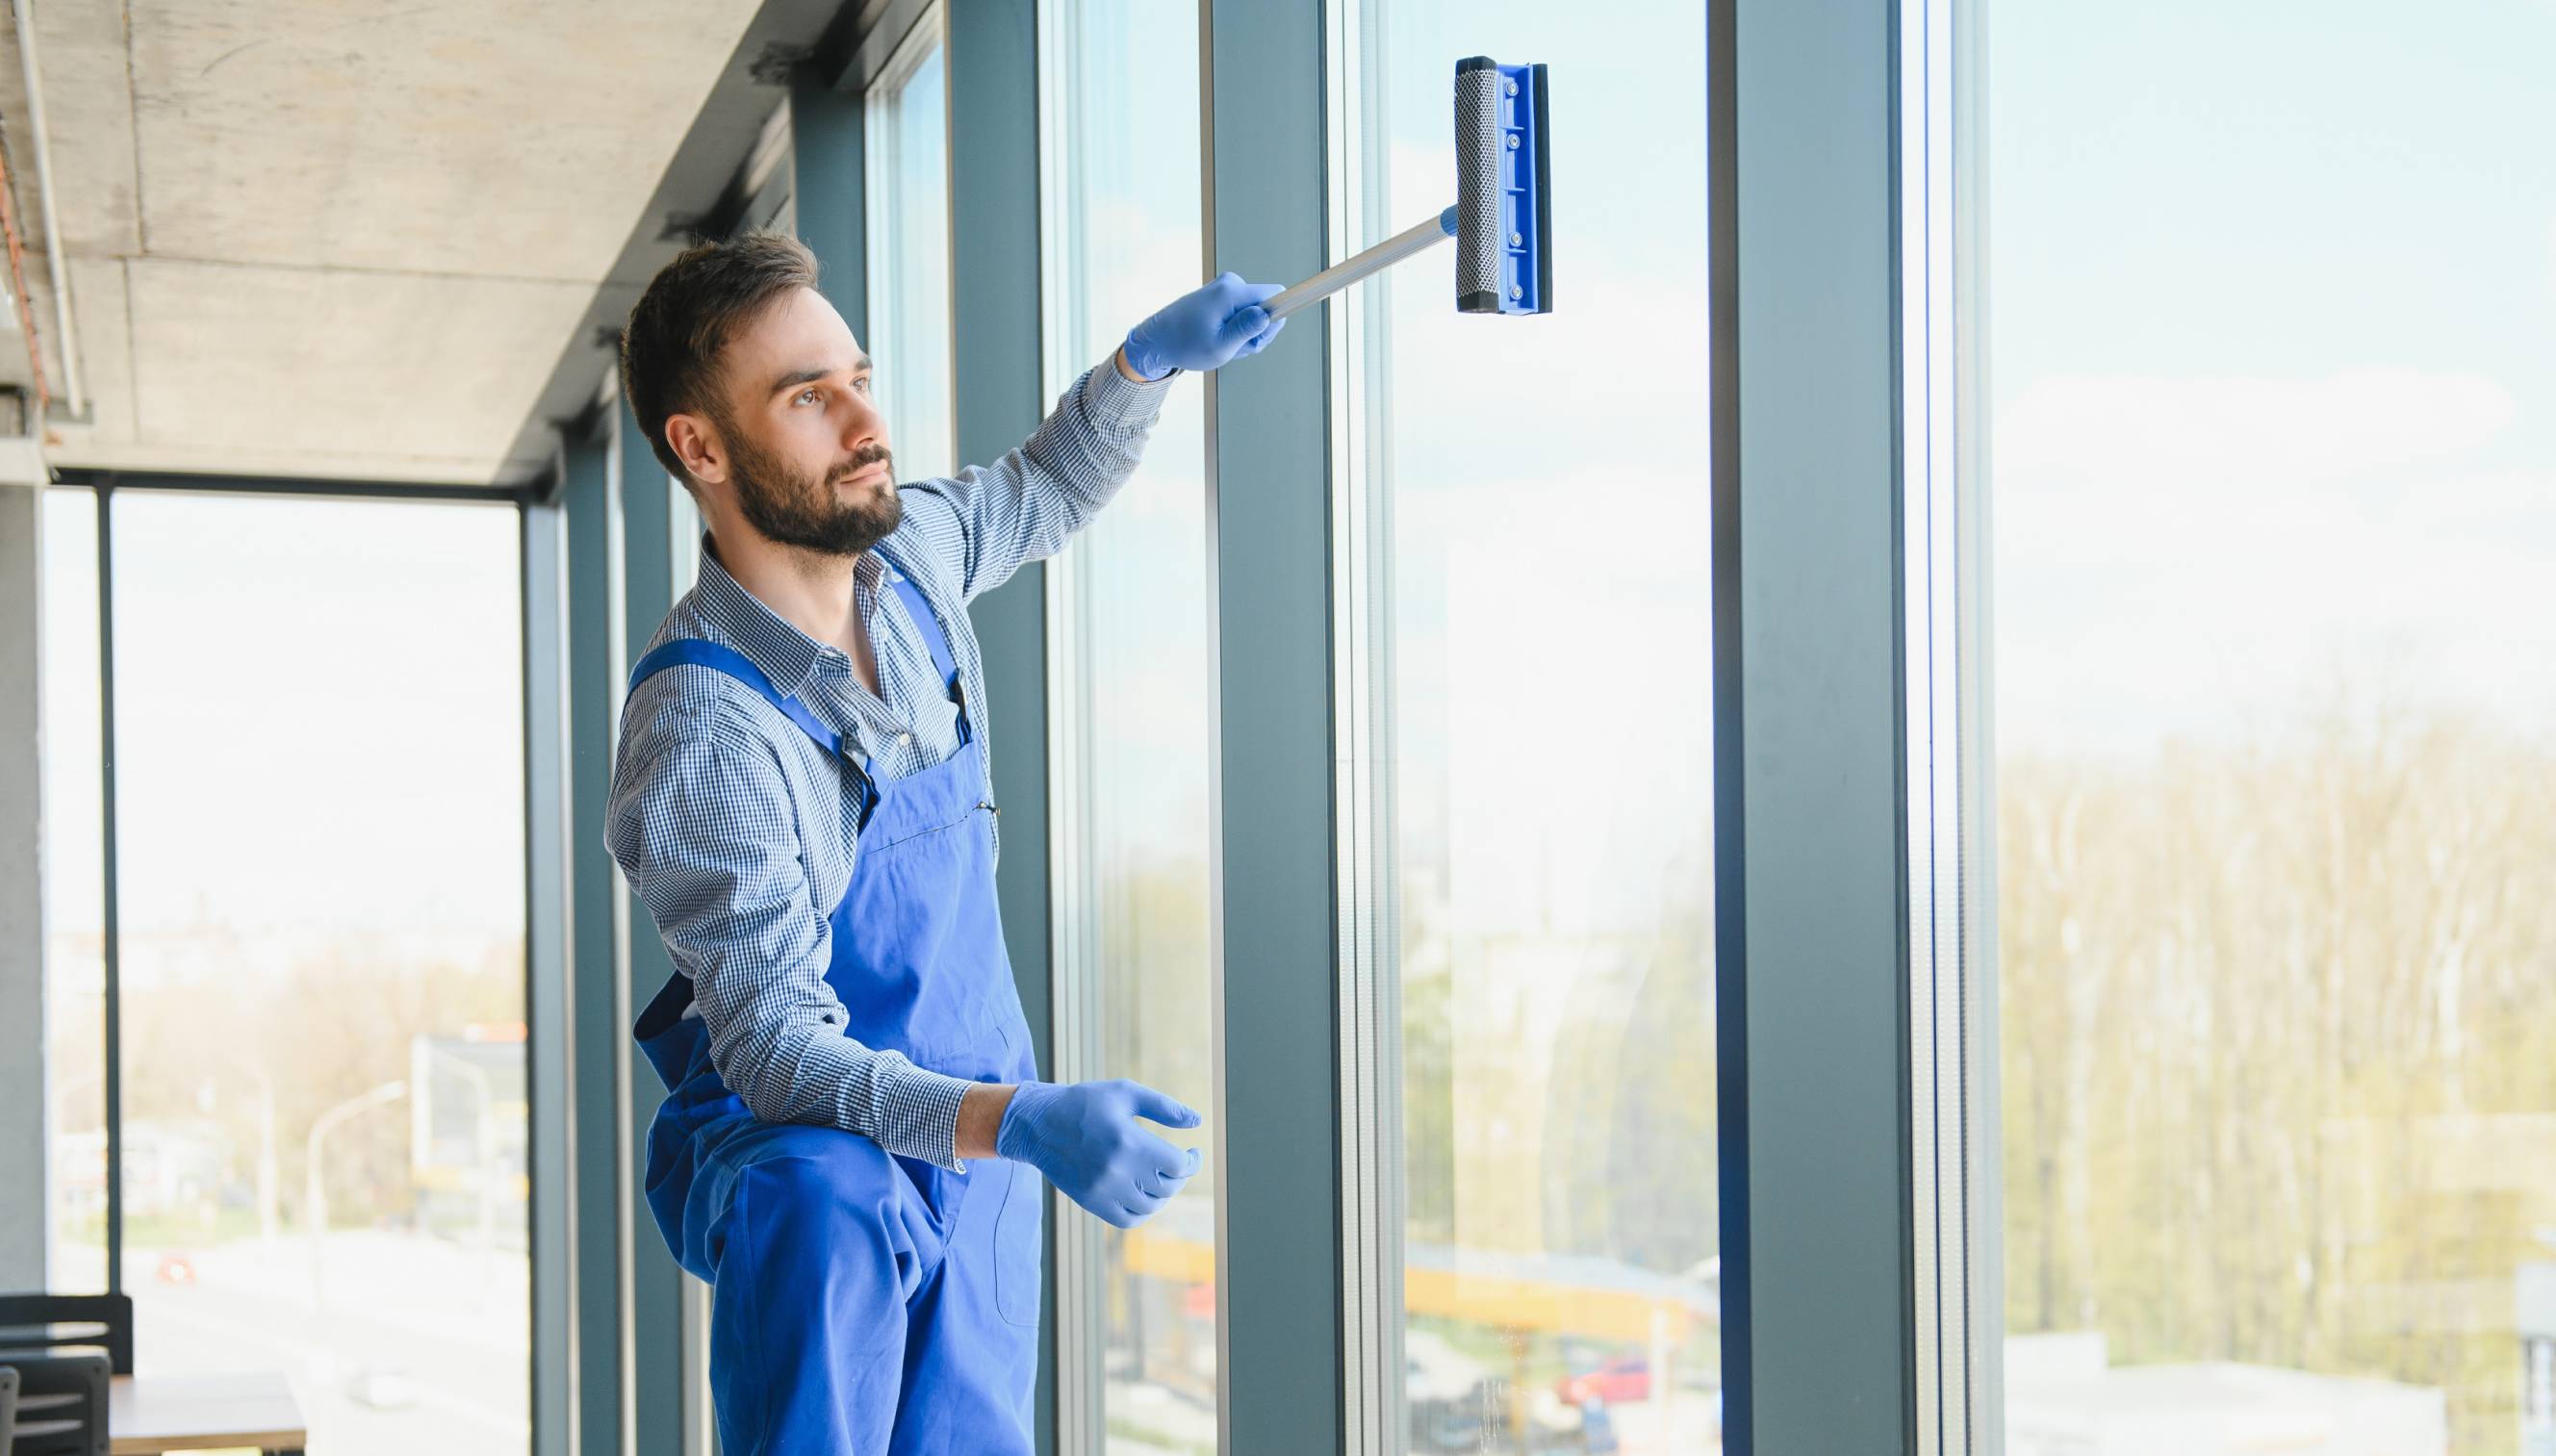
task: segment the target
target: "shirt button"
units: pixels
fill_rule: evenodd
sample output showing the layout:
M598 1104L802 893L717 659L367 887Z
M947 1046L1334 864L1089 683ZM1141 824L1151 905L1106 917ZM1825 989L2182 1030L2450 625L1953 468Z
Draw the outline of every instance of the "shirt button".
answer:
M910 747L913 741L911 732L900 732L897 737L897 744L901 747Z

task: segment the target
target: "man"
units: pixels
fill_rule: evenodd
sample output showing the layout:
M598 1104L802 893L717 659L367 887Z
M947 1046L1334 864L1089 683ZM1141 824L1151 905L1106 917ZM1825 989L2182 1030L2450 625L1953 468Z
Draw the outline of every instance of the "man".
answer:
M1079 378L1028 442L993 464L898 487L867 357L822 293L812 255L786 235L758 234L689 249L658 274L630 316L621 358L624 393L661 462L694 494L705 526L698 586L677 604L631 675L607 815L606 843L663 934L678 972L639 1019L635 1035L670 1090L650 1129L646 1197L679 1262L713 1286L709 1362L720 1445L728 1453L1028 1452L1040 1299L1042 1174L1086 1210L1122 1229L1144 1222L1198 1170L1199 1160L1139 1125L1196 1128L1199 1115L1156 1090L1126 1082L1040 1083L997 920L982 670L965 603L1064 544L1132 472L1173 375L1259 351L1284 327L1259 306L1278 290L1224 275L1135 327L1113 358Z

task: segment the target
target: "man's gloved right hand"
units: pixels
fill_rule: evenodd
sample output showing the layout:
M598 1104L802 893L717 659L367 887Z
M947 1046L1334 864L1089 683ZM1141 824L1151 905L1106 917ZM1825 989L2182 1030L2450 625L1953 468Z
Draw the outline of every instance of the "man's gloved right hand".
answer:
M1121 352L1131 370L1152 381L1168 377L1174 369L1213 370L1236 358L1259 352L1283 330L1286 320L1271 320L1262 305L1283 291L1282 285L1250 283L1228 271L1157 312L1134 327L1127 335Z
M1179 1150L1137 1124L1139 1117L1180 1129L1199 1126L1201 1115L1169 1097L1132 1081L1112 1080L1061 1085L1029 1081L1016 1086L996 1132L997 1155L1032 1165L1083 1208L1115 1227L1129 1230L1150 1217L1199 1170L1198 1149Z

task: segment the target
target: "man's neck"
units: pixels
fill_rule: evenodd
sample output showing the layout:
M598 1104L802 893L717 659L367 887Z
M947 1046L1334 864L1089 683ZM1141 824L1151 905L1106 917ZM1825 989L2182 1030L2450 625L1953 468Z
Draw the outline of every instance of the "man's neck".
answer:
M713 528L710 547L718 563L748 593L815 640L838 647L852 657L856 665L866 665L869 655L866 635L854 605L854 581L860 557L840 557L776 543L748 531L719 536ZM864 666L863 679L873 676Z

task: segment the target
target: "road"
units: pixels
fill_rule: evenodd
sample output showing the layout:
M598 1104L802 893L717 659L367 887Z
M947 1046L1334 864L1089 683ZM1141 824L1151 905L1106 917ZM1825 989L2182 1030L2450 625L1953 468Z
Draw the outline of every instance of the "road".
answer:
M298 1237L242 1241L203 1250L127 1249L124 1284L135 1300L136 1372L146 1375L277 1371L289 1377L310 1427L312 1456L439 1456L529 1451L529 1312L526 1257L520 1253L481 1253L435 1239L385 1232L345 1230L323 1240L324 1284L315 1292L311 1241ZM163 1274L164 1254L183 1255L194 1278L176 1282ZM92 1277L69 1286L98 1287Z

